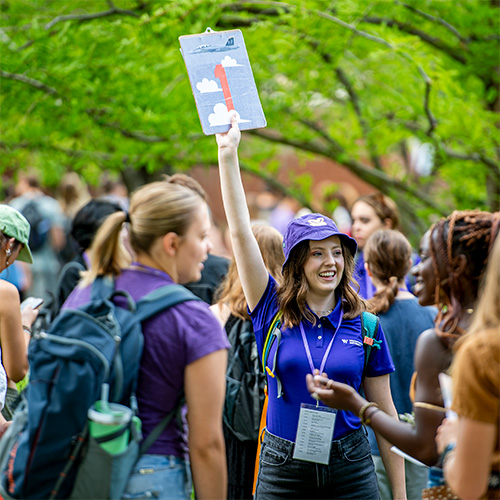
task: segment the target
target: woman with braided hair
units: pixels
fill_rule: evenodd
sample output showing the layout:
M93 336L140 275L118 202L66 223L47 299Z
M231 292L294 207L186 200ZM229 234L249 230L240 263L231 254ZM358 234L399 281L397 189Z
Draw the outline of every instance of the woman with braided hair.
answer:
M500 441L499 437L500 409L500 238L497 237L488 260L488 267L482 287L480 299L475 308L473 320L466 336L456 343L455 348L456 352L451 370L453 381L453 395L452 408L460 418L452 420L447 418L437 431L436 442L439 450L446 453L443 462L444 474L447 482L456 494L465 499L500 499ZM498 213L498 223L500 223L500 213Z
M435 307L421 306L415 296L408 290L405 279L412 265L412 248L406 237L398 231L387 229L382 229L373 233L368 239L364 247L364 256L366 272L375 287L374 296L368 301L379 318L380 324L384 331L396 370L390 374L390 386L394 404L399 415L412 413L412 404L409 394L411 380L414 369L414 356L417 340L423 332L433 327L437 311ZM405 460L406 491L409 499L421 498L421 491L426 487L428 473L426 467ZM368 428L368 436L377 477L379 491L381 500L390 500L393 496L373 430Z
M418 340L415 353L415 369L413 403L415 421L413 425L403 422L396 422L377 408L376 404L367 401L349 386L321 376L307 376L308 388L312 395L332 407L350 411L359 415L361 420L403 451L430 466L438 465L439 457L435 442L436 431L444 417L445 410L439 383L439 374L448 370L452 361L454 344L466 331L477 300L480 280L484 272L490 248L498 232L498 213L471 211L455 211L448 217L437 222L422 237L420 248L421 262L412 270L417 280L414 291L421 306L437 304L438 312L434 327L421 334ZM428 487L446 488L440 467L430 467ZM426 499L431 492L424 490L422 496Z

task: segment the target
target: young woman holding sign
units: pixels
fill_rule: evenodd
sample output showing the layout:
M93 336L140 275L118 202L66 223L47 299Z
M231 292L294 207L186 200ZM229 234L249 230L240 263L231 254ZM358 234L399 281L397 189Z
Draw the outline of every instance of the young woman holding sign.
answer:
M320 214L310 214L291 221L284 235L284 250L283 281L279 286L269 274L252 231L238 164L237 149L240 139L236 118L233 112L229 133L217 135L222 192L236 263L254 327L258 349L261 357L267 331L279 311L282 315L281 340L272 344L267 364L269 394L266 432L261 450L256 499L299 498L378 498L377 484L369 444L358 417L343 411L333 412L324 405L312 405L304 380L306 374L325 372L331 377L336 377L358 389L363 385L365 393L396 418L396 414L389 390L389 373L394 370L382 330L377 330L375 342L381 348L372 350L367 368L363 375L364 351L360 316L367 304L351 288L356 241L339 231L332 220ZM387 443L381 439L379 443L396 498L405 498L403 461L389 451Z

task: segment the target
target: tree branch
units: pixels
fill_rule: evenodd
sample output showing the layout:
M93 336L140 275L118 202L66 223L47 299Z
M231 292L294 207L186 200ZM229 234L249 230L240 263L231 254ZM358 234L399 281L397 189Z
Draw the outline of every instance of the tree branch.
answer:
M317 10L310 10L310 12L314 13L320 17L329 20L342 27L352 32L358 36L379 44L394 50L395 48L392 44L383 39L367 33L363 31L359 30L354 26L343 21L342 21L336 17Z
M120 127L120 125L115 122L105 122L96 118L96 122L101 126L109 128L116 130L125 137L134 139L142 142L149 143L159 143L166 142L170 139L160 136L155 136L147 135L142 132L138 131L129 131Z
M0 69L0 77L1 77L21 82L34 87L47 93L53 95L59 95L56 89L45 84L37 80L27 77L24 75L6 72Z
M327 20L331 21L361 37L382 45L394 51L415 65L425 84L424 97L424 102L423 107L429 123L428 135L432 134L438 124L430 109L429 102L430 93L432 86L432 81L420 64L416 62L410 54L400 50L390 43L383 39L359 30L354 26L341 20L334 16L315 9L306 9L307 11ZM271 5L272 6L280 6L291 10L297 8L289 4L271 1L260 0L246 1L246 3Z
M365 137L370 154L371 160L376 168L380 170L382 167L379 156L377 153L375 145L370 136L370 128L367 122L362 115L361 109L358 96L347 76L341 68L337 67L335 71L339 80L344 86L350 97L356 116L357 116Z
M286 186L273 175L262 169L252 167L245 163L240 161L240 166L241 170L257 177L265 181L269 186L287 196L289 196L297 200L303 206L312 209L309 198L308 200L299 189L291 188Z
M400 30L418 37L425 42L433 46L439 50L447 54L454 59L463 64L467 63L467 59L463 56L461 52L448 45L440 39L429 34L410 25L393 19L370 16L364 16L363 21L371 24L380 25L384 24L390 27L395 27Z
M426 134L430 137L435 129L437 125L437 121L434 116L430 108L430 102L431 82L426 82L425 86L424 109L429 122L429 127Z
M489 158L488 158L481 154L477 153L472 153L468 154L452 150L446 147L441 148L445 153L446 155L452 158L465 160L467 161L480 162L487 166L491 173L500 178L500 164Z
M86 113L94 120L97 125L115 130L125 137L140 141L146 143L159 143L171 141L173 140L175 136L167 137L161 136L147 135L140 131L133 131L124 129L117 122L107 122L101 119L100 117L105 111L97 109L87 109ZM202 134L192 134L190 137L191 140L197 140L205 136Z
M389 176L385 172L367 166L351 158L347 158L345 154L326 149L321 148L311 143L299 141L287 138L277 132L270 134L259 129L249 130L249 134L265 139L269 141L291 146L302 150L311 152L325 157L347 167L360 178L377 188L382 192L388 194L390 188L398 189L405 192L419 200L422 204L432 209L441 215L445 215L448 211L435 203L434 200L418 189Z
M465 43L467 41L460 33L457 29L443 19L439 17L433 16L418 9L412 6L398 0L395 0L395 4L403 6L409 10L427 19L440 24L443 26L456 36L460 41Z
M44 26L44 29L47 30L51 29L54 25L58 23L72 20L81 21L87 21L101 18L117 14L130 16L138 18L141 16L134 11L126 9L122 9L115 7L112 1L107 1L110 8L106 11L84 14L71 14L58 16Z
M337 153L343 153L344 149L342 145L329 135L321 128L315 123L309 120L302 118L296 118L300 123L309 128L317 133L326 140ZM292 113L289 114L293 117Z

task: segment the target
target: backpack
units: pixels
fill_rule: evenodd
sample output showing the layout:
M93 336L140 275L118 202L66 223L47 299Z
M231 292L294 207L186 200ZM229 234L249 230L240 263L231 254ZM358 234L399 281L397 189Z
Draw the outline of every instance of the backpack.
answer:
M69 498L78 472L80 454L87 439L87 413L92 404L99 399L103 385L109 384L109 401L131 406L134 411L135 392L143 346L142 322L167 308L184 301L199 299L180 285L167 285L152 292L135 303L127 292L115 291L113 279L98 277L92 286L90 302L76 309L66 309L56 318L47 331L35 332L29 346L30 382L24 392L24 399L14 416L13 422L0 441L0 495L6 500L12 498ZM126 299L128 308L116 306L112 299L118 296ZM124 479L126 487L127 475Z
M49 298L39 310L38 315L32 326L32 331L37 333L48 329L53 321L59 313L64 301L78 283L81 273L88 269L77 261L70 261L63 266L59 273L57 283L55 287L55 292L48 291ZM73 286L71 290L67 283L68 275ZM67 285L63 288L64 282Z
M26 218L30 225L29 246L32 251L37 251L45 244L48 239L52 223L49 218L44 217L36 200L30 200L25 205L21 211L22 215Z
M260 418L264 401L264 394L265 376L261 369L253 328L252 321L231 317L226 327L229 332L228 337L231 347L228 353L228 365L226 373L226 395L223 413L223 419L225 424L239 441L257 441L258 435Z

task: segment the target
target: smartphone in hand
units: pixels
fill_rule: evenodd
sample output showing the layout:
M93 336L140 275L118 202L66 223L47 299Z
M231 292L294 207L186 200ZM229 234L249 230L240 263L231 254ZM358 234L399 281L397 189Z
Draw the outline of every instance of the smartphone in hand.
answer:
M29 297L22 301L21 306L21 312L26 306L30 306L34 309L36 309L42 305L44 301L44 299L35 297Z

